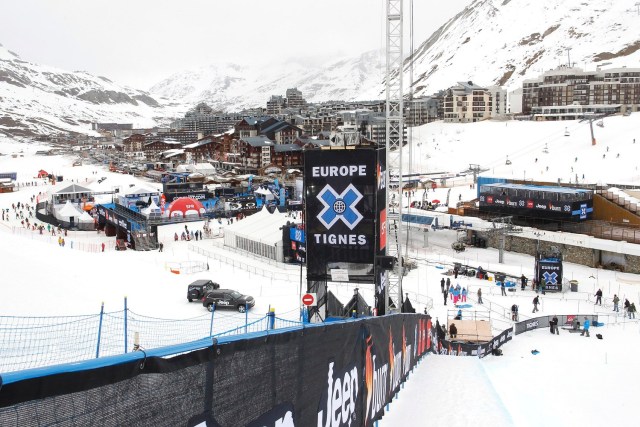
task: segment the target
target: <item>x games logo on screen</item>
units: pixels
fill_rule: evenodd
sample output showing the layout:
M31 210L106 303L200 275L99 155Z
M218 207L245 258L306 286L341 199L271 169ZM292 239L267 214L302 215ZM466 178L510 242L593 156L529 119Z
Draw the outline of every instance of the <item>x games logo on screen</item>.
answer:
M362 194L351 184L339 195L331 186L326 185L323 189L317 196L324 207L317 217L320 222L329 230L339 219L352 231L363 218L362 214L354 206L363 198Z

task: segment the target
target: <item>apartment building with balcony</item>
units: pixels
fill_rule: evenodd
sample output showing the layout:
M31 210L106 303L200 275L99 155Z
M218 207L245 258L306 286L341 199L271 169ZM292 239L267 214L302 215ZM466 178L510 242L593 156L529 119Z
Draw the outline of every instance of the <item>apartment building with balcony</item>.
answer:
M494 86L491 90L488 88L479 86L470 81L466 82L461 82L445 91L444 100L444 122L460 122L462 123L475 122L491 118L493 113L496 109L493 104L494 95L499 94L504 98L504 105L503 109L506 110L506 91Z
M599 113L604 114L624 113L628 111L638 111L640 107L640 68L628 68L624 67L606 70L585 71L577 67L562 66L552 70L548 71L536 79L531 79L523 81L522 96L522 112L531 116L536 120L563 120L580 118L585 114Z

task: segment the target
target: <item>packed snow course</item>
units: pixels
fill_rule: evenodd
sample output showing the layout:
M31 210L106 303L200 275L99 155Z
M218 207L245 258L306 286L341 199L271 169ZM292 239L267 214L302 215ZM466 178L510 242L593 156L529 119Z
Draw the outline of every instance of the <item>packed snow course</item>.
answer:
M638 357L640 328L637 321L612 312L611 299L615 294L639 304L640 276L564 263L564 276L579 281L579 292L542 295L540 313L531 314L533 293L530 288L503 296L493 282L463 276L456 281L469 290L469 308L463 308L463 316L490 312L494 333L510 327L509 309L513 303L520 305L521 320L539 315L598 313L605 326L593 329L590 339L562 331L557 337L545 329L520 334L503 347L504 356L460 361L451 357L430 355L423 360L390 406L381 425L468 425L583 426L628 423L635 407L635 388L640 376ZM97 313L103 301L107 310L121 310L126 295L130 309L144 315L172 319L187 319L207 313L201 304L186 302L186 285L194 279L207 278L257 298L251 316L261 317L272 306L279 315L298 316L300 284L290 269L223 249L220 238L197 242L201 253L218 254L218 260L195 252L196 243L164 239L164 252L113 251L109 245L104 253L80 249L113 240L95 232L70 232L66 239L77 241L75 248L58 246L56 239L21 229L19 221L12 217L0 224L3 279L0 289L0 316L47 316ZM605 119L605 128L596 128L597 146L591 146L588 125L575 122L549 123L490 122L465 125L434 123L413 130L412 170L417 171L463 171L471 163L484 165L496 176L520 178L524 173L540 178L571 177L570 163L586 182L638 183L637 161L640 141L640 114ZM421 235L411 252L419 266L404 277L403 286L420 312L432 302L431 315L443 322L450 316L451 301L445 307L440 292L440 280L454 261L517 275L533 275L533 257L505 252L504 264L498 264L498 250L471 248L457 255L450 247L457 234L449 229L427 233L428 244L424 246ZM130 176L111 173L97 166L72 166L73 159L57 156L34 156L38 147L0 138L0 171L18 172L18 183L32 182L39 168L64 176L66 184L74 180L93 189L99 178L106 177L100 188L135 185L157 185ZM30 197L53 189L43 183L34 187L21 186L16 193L0 194L0 209L10 209L13 202L29 203ZM208 262L211 270L190 275L172 275L166 264L190 261ZM465 201L475 198L475 192L466 184L451 190L450 205L455 205L459 193ZM353 284L335 288L340 299L353 295ZM603 306L593 304L593 293L601 288L605 296ZM446 200L447 188L439 188L428 197ZM483 288L483 307L474 301L478 287ZM360 288L366 299L372 300L372 289ZM505 166L503 157L508 154L513 164ZM621 156L605 156L606 149ZM546 165L558 175L546 174ZM570 137L564 137L565 128L570 127ZM546 143L550 155L543 157Z

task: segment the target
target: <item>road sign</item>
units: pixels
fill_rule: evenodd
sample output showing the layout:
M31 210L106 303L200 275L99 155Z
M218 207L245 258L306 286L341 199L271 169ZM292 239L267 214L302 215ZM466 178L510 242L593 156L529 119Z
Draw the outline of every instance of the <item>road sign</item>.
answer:
M302 296L302 303L306 306L317 306L317 304L316 293L307 293Z

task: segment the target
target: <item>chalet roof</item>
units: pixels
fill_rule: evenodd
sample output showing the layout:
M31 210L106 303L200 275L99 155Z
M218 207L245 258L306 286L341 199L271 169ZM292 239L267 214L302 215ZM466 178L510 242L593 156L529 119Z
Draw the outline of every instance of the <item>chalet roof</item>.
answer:
M154 143L162 143L172 145L181 145L180 142L173 140L167 140L155 139L155 140L148 142L144 143L144 147L148 146Z
M294 127L290 123L281 121L279 121L263 129L261 132L265 134L273 132L277 132L284 129L288 127Z
M276 144L274 147L276 153L281 152L287 152L302 151L302 147L296 144Z
M243 121L247 124L251 126L255 126L258 122L258 119L257 119L253 117L246 117L241 120L240 121L238 124Z
M171 150L167 150L161 153L162 157L167 158L175 157L176 156L181 155L184 153L184 149L169 149Z
M271 146L275 145L274 144L270 139L263 135L259 135L261 136L249 137L241 138L241 142L242 141L246 142L249 145L253 147Z
M310 144L316 147L327 146L331 145L331 140L329 139L322 139L302 138L298 138L299 141L306 145Z
M91 193L94 191L90 189L76 184L71 184L71 185L62 189L58 190L55 194L70 194L87 193Z
M195 148L210 144L214 142L211 138L205 138L190 144L184 145L184 148L189 148L187 149Z
M310 144L314 144L318 141L317 139L309 138L303 138L299 137L295 140L297 141L304 145Z

